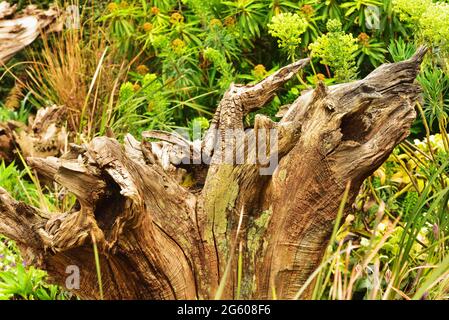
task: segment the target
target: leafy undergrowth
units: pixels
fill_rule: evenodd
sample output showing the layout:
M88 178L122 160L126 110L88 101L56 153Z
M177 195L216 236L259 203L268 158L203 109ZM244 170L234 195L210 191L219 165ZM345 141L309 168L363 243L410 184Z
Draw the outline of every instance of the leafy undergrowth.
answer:
M55 285L51 285L47 283L47 273L32 266L27 266L14 242L0 235L0 299L9 299L52 300L68 299L72 298L72 294L67 292ZM36 180L30 179L28 167L20 171L14 163L6 166L4 162L0 162L0 186L5 189L14 197L18 200L38 206L46 201L42 199L52 199L51 193L44 196L42 191ZM52 201L48 201L45 205L50 205Z
M27 265L22 259L18 250L13 242L3 237L0 237L0 300L7 300L11 299L16 300L22 299L31 300L64 300L72 298L71 294L62 290L57 286L46 283L47 277L46 272Z

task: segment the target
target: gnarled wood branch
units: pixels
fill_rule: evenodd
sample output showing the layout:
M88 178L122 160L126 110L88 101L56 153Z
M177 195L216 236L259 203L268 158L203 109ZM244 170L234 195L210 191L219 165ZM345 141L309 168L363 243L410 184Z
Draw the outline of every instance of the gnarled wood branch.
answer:
M5 123L0 123L0 160L4 160L7 164L18 158L17 151L24 157L36 157L59 156L65 151L68 141L68 134L64 125L66 118L66 108L62 106L54 106L40 109L39 109L36 115L28 119L29 126L16 121L9 121Z

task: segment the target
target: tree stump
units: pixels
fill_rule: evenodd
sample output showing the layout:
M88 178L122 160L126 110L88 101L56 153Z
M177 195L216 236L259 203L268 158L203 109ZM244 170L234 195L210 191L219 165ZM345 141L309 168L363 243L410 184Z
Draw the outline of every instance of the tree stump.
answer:
M67 265L77 265L80 271L80 288L74 292L82 298L99 299L99 294L93 249L94 241L99 250L104 297L108 299L210 299L216 297L231 299L271 299L273 290L279 299L290 299L295 295L320 262L328 242L344 191L350 181L348 203L354 200L363 181L385 161L396 145L406 138L415 116L414 105L420 94L420 87L414 82L427 49L421 47L412 58L402 62L382 65L362 80L326 87L322 82L315 89L300 95L278 123L263 116L256 116L254 130L244 131L243 116L260 108L273 97L275 91L307 64L308 58L285 67L254 86L232 85L224 95L204 140L191 143L175 134L163 132L146 132L143 136L154 140L140 142L128 135L122 145L114 139L106 137L94 138L88 145L78 146L72 145L70 151L60 157L28 158L29 164L41 174L61 185L76 196L78 203L71 212L57 213L45 212L15 200L0 188L0 232L17 242L28 262L46 270L55 282L64 285ZM269 161L259 161L254 155L261 145L260 134L274 130L278 137L267 139L269 146L262 151ZM222 161L230 148L243 154L243 162ZM179 176L194 175L195 184L189 188L182 185ZM210 159L208 163L197 164L199 154ZM271 176L267 166L273 159L277 161ZM231 129L239 134L230 139L226 136ZM238 260L244 265L239 279ZM186 164L187 157L193 164Z

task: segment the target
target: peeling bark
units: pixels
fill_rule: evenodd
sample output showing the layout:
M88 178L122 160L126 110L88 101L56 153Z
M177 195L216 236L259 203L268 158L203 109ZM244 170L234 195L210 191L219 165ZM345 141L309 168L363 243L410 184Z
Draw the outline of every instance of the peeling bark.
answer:
M322 83L314 90L303 94L283 112L279 123L262 116L256 116L254 132L243 132L243 116L260 108L271 99L275 91L307 63L307 59L288 66L254 86L232 86L224 95L204 140L190 142L174 134L163 132L146 132L144 138L156 138L161 141L138 141L128 134L123 146L113 138L99 137L84 146L71 145L70 150L61 157L29 158L28 163L46 177L60 184L77 197L79 203L68 213L45 213L12 199L4 190L0 190L0 232L17 241L29 261L47 270L56 283L64 284L67 265L77 265L81 272L81 289L74 292L83 298L99 298L92 248L93 240L99 247L105 299L209 299L215 297L222 280L223 298L237 298L237 258L240 253L243 260L243 277L239 298L270 299L273 289L281 300L292 298L319 263L326 247L346 184L350 181L349 201L353 201L364 179L374 172L406 136L415 117L414 105L421 91L415 82L426 48L421 48L410 60L381 66L363 80L327 87ZM261 144L256 133L278 128L278 140L270 142L269 158L276 156L280 159L272 176L259 174L263 164L254 161L253 151ZM244 163L222 163L223 149L244 150ZM180 163L184 158L197 159L199 153L212 158L209 166ZM220 133L228 129L241 129L242 141L225 140ZM180 182L187 173L202 181L191 188L183 187Z

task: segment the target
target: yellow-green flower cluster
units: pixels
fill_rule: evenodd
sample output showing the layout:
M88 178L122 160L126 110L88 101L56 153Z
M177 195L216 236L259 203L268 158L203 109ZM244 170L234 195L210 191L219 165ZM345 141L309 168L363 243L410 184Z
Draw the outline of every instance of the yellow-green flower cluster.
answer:
M395 11L399 12L401 20L408 22L413 26L417 34L418 40L423 41L432 46L438 46L449 51L449 45L448 41L449 37L449 4L444 2L434 2L431 0L416 0L412 1L406 0L393 0L393 7Z
M269 34L274 37L278 38L278 46L287 50L290 56L294 55L295 51L301 42L301 35L306 31L308 24L307 20L301 17L297 14L293 14L289 12L290 13L282 13L277 15L273 17L270 24L268 24Z
M425 11L433 4L432 0L412 0L414 1L406 0L393 0L393 6L396 11L401 15L399 16L401 20L410 22L411 23L418 23L420 18Z
M330 66L335 73L335 78L340 81L348 81L354 78L356 74L355 54L358 49L357 43L358 39L354 38L351 34L347 34L343 32L341 22L335 19L333 19L328 21L327 25L328 33L319 37L315 42L309 45L312 55L321 58L321 63Z
M227 88L232 81L233 74L232 70L232 66L228 63L225 56L219 51L211 47L205 49L203 53L205 58L213 63L222 76L220 79L219 84L222 89Z
M432 9L430 11L429 9L424 12L421 17L419 23L421 27L421 32L423 39L427 42L437 46L443 46L449 49L449 3L437 3L432 5Z

